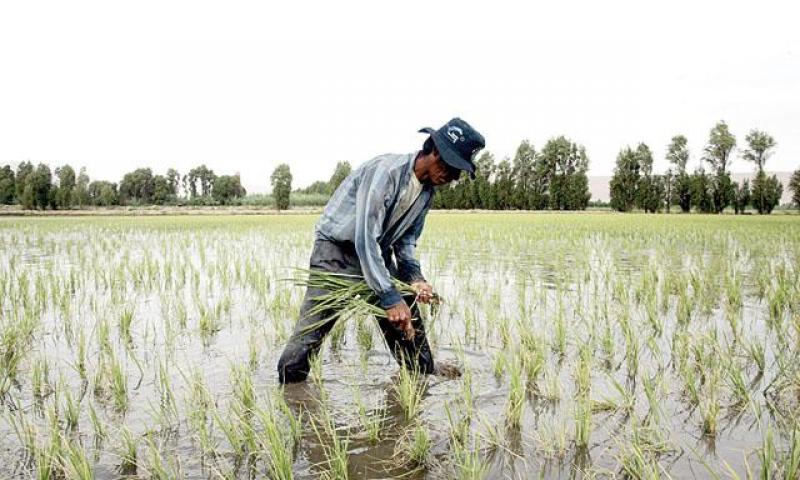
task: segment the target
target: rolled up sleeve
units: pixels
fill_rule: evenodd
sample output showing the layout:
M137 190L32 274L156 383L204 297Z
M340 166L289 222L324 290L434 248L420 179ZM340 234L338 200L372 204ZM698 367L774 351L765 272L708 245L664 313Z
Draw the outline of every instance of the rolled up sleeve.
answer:
M385 309L402 302L402 297L392 283L390 274L384 262L379 242L386 213L387 204L393 190L392 180L386 171L382 169L375 169L370 176L365 176L359 185L356 195L356 216L354 244L366 283L376 294L379 298L380 306Z

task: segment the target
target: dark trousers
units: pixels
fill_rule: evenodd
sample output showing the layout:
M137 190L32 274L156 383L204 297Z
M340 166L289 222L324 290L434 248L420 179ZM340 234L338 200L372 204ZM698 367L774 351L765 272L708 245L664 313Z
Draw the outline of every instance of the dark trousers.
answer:
M315 288L308 288L301 306L300 314L292 335L279 360L277 369L280 383L291 383L304 381L308 375L310 357L317 354L325 337L333 327L336 320L332 319L323 323L323 319L330 317L333 312L327 311L314 315L308 313L315 305L314 299L328 292ZM414 340L407 340L402 333L385 318L379 318L378 323L389 348L400 365L427 374L433 373L434 365L432 356L417 306L413 304L414 296L403 298L412 309L413 323L416 333ZM359 260L352 244L316 239L310 261L310 269L328 272L362 276ZM314 324L319 326L310 329Z

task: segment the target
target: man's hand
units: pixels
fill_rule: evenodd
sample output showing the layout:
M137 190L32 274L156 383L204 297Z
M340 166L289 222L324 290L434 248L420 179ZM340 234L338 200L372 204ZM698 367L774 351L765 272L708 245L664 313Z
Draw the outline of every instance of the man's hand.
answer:
M434 296L433 291L433 287L425 281L412 282L411 286L417 294L417 300L421 303L425 304L429 303L433 300Z
M415 330L411 321L411 312L408 306L405 302L401 302L386 310L386 317L390 323L400 330L404 332L406 339L410 340L414 338L415 334Z

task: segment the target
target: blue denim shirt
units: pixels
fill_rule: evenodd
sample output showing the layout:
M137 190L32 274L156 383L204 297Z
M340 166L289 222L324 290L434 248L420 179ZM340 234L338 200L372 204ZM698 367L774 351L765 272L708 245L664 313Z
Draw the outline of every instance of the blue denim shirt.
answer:
M393 225L388 224L403 188L409 183L417 153L406 154L388 154L379 156L360 166L347 177L333 194L316 226L316 237L339 242L353 242L366 283L379 297L381 307L387 308L400 302L402 298L391 282L392 275L406 282L424 280L419 263L415 257L416 243L422 231L426 216L431 207L434 191L432 185L424 184L422 191L406 213ZM397 262L392 262L392 254Z

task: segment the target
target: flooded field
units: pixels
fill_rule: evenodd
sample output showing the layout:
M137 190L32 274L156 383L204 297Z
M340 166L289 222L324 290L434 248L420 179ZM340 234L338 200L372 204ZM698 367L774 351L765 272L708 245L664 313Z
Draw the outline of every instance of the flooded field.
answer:
M418 248L424 273L445 301L438 311L423 311L435 360L461 366L463 376L418 378L397 368L373 318L353 318L339 323L330 334L306 384L279 388L275 364L296 319L303 290L286 280L308 265L316 216L0 219L0 478L453 478L798 478L800 467L800 217L666 216L587 214L432 214Z

